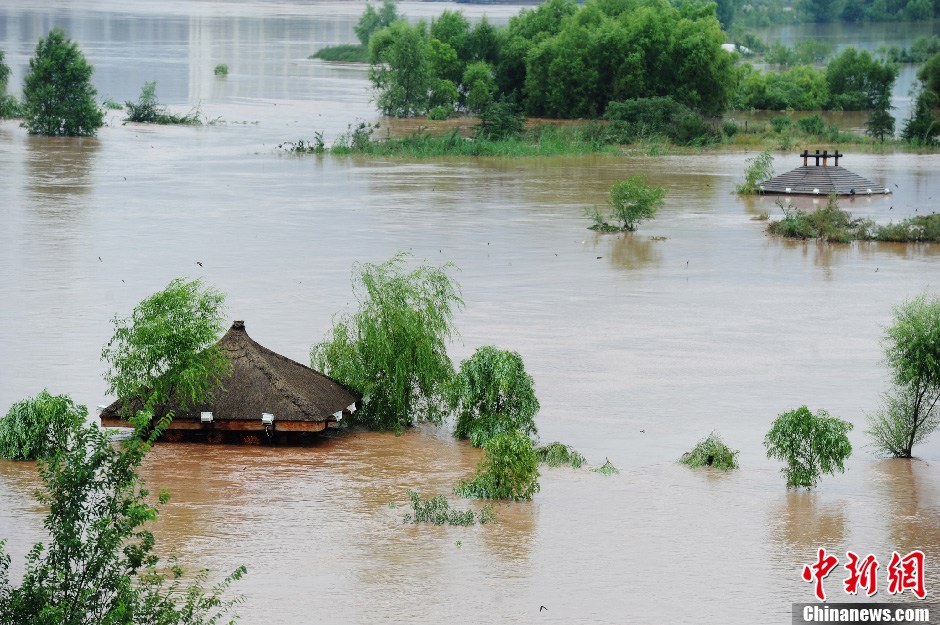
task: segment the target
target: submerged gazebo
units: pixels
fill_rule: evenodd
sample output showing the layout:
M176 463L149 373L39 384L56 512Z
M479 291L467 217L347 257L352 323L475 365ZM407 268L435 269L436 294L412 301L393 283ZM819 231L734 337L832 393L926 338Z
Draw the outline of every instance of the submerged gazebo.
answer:
M211 441L221 441L226 431L270 437L278 433L318 432L337 425L343 417L355 412L360 397L330 377L263 347L248 336L243 321L236 321L216 345L232 364L231 372L224 378L210 401L185 411L177 411L164 436L170 440L180 440L187 434L204 436ZM103 427L121 427L129 425L121 415L123 403L119 399L101 411L101 422Z
M826 150L821 153L817 149L814 154L805 149L801 155L804 165L758 184L761 193L774 194L816 195L827 196L833 194L846 196L887 194L891 192L888 188L874 183L850 171L839 165L839 159L845 156L837 151L830 153ZM815 159L813 164L808 163L809 159Z

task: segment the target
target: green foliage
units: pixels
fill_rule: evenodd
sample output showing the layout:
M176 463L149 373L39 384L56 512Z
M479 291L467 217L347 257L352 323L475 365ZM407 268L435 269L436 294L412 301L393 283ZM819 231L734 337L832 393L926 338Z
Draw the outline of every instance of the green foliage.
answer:
M786 475L788 487L814 487L823 474L833 474L837 471L844 473L844 462L853 450L846 434L853 428L852 424L831 416L824 410L820 410L814 415L805 405L794 410L780 414L774 422L764 441L768 458L775 458L783 461L788 465L780 471Z
M563 465L568 465L576 469L581 467L585 462L584 456L570 446L564 444L560 442L556 441L547 445L536 447L535 452L539 463L548 465L550 467L557 467Z
M325 153L327 149L324 140L323 131L315 131L313 141L301 139L295 142L291 141L287 141L277 145L276 149L297 154L303 154L310 153L321 154Z
M497 88L492 66L484 61L478 61L467 66L462 79L462 83L466 91L465 102L467 110L472 114L480 114L493 104Z
M787 238L798 239L813 239L841 243L846 243L856 240L872 238L872 230L874 226L871 221L859 218L852 218L850 213L839 208L835 195L830 195L825 206L811 212L790 206L784 206L781 200L776 200L785 217L779 221L770 222L767 227L769 233Z
M512 431L490 438L484 445L484 458L477 468L476 474L471 478L460 481L455 489L455 494L462 497L492 499L528 500L539 491L538 476L538 460L530 438L519 431Z
M46 389L35 397L23 400L14 404L0 422L0 457L15 460L33 460L45 457L63 446L65 437L75 428L81 426L87 416L87 408L81 405L76 406L68 395L51 396Z
M888 105L892 88L900 70L896 65L874 59L868 51L859 51L854 48L847 48L830 62L826 70L826 78L831 98L829 108L845 110L867 110Z
M630 143L638 139L648 140L664 137L680 145L686 145L711 143L717 138L715 133L703 118L688 107L676 101L671 96L639 98L617 102L610 102L604 115L608 121L612 140L618 143Z
M906 121L901 134L903 139L915 145L930 145L935 144L940 136L940 117L934 111L940 101L940 97L933 92L922 88L915 99L911 112L911 116Z
M453 436L462 439L468 438L473 446L482 447L490 439L497 435L517 430L527 435L535 435L537 430L533 420L540 407L534 392L532 377L526 373L522 358L518 353L489 346L485 346L477 349L472 356L461 363L459 371L453 382L450 398L450 405L457 415Z
M422 499L419 493L408 489L407 494L411 502L412 512L405 515L403 519L403 523L427 523L435 525L445 525L472 526L478 518L481 524L492 523L495 519L492 504L485 504L477 516L473 510L458 511L452 508L444 495L440 495L426 499Z
M227 76L229 69L227 64L217 64L214 69L214 74L217 76Z
M4 62L5 53L0 49L0 119L20 116L23 112L23 107L14 96L6 94L9 77L11 69Z
M102 351L102 359L109 365L105 375L109 393L117 395L125 404L125 416L129 415L131 403L142 402L146 409L158 415L172 406L184 410L207 399L219 386L221 379L230 371L230 362L214 344L224 328L223 304L224 295L196 280L188 281L178 278L171 281L166 288L141 301L127 318L113 317L114 334Z
M380 265L364 264L354 266L353 289L360 307L355 314L341 316L323 341L313 346L311 353L311 365L363 395L363 407L349 420L379 430L403 431L417 420L440 422L445 414L448 386L454 374L453 366L446 350L446 341L454 335L453 314L463 304L457 283L448 274L449 267L420 266L406 272L407 254L400 253Z
M737 186L736 191L740 194L754 194L760 192L759 183L771 178L773 174L773 156L769 150L765 150L756 156L746 160L745 181L743 184Z
M769 121L774 132L779 133L783 132L788 129L789 129L792 124L792 120L788 117L784 115L771 117Z
M367 46L363 45L340 45L321 48L308 58L327 61L365 63L369 62L369 51Z
M107 98L102 103L102 108L110 110L119 110L123 108L122 104L110 98Z
M666 192L665 188L648 186L642 177L631 177L612 186L609 193L609 220L620 222L620 229L633 231L641 221L654 218L657 211L664 203Z
M911 457L913 446L935 430L940 422L940 331L940 297L923 294L894 308L894 322L886 331L884 341L886 359L896 390L886 399L886 406L872 424L873 437L883 450L901 457Z
M812 136L822 136L826 129L826 125L824 119L818 114L814 114L797 120L798 127L805 133Z
M885 58L886 61L893 63L923 63L933 55L940 53L940 38L936 34L929 37L925 36L918 36L913 43L910 49L903 48L896 46L882 46L878 48L878 53Z
M716 433L712 432L709 436L697 443L691 451L685 453L680 457L679 462L692 468L713 467L727 471L739 468L737 458L739 451L728 447Z
M104 123L104 115L95 102L96 91L91 82L93 68L86 60L76 44L66 38L62 30L55 28L37 44L34 57L29 60L29 69L24 81L24 124L30 134L58 136L93 136Z
M931 92L940 97L940 51L927 60L923 66L918 70L917 77L922 82L924 90Z
M877 101L873 106L866 121L866 134L884 143L886 136L893 139L895 130L895 120L889 111L893 108L890 103L890 97L886 94Z
M477 138L496 140L505 139L517 136L522 132L525 122L525 118L514 103L504 100L492 103L479 114L479 122L476 128Z
M47 545L37 544L28 554L20 586L10 586L7 571L9 560L0 547L0 622L9 625L97 625L103 623L134 623L212 625L235 620L222 620L242 598L223 599L230 585L246 572L242 566L210 591L204 590L205 573L184 588L180 580L183 570L172 562L162 568L154 552L154 536L144 526L157 517L157 509L148 503L149 493L138 473L145 454L168 421L164 420L143 437L151 416L144 412L135 422L135 434L119 446L113 444L108 434L94 425L72 425L60 433L61 443L38 465L43 488L36 493L39 503L49 511L43 524L50 537ZM165 503L168 497L161 495L160 502Z
M599 467L595 467L592 471L599 473L603 475L615 475L620 473L619 469L618 469L611 463L609 459L605 458L605 463Z
M168 125L201 125L198 110L194 110L184 116L169 113L166 108L158 102L155 91L156 87L156 81L145 82L137 103L126 101L127 115L125 121L141 123L152 123Z
M872 239L880 241L916 243L930 242L935 243L940 242L940 214L933 213L928 215L919 215L905 219L900 222L876 226Z
M386 115L400 117L423 115L428 111L428 96L435 78L429 52L430 46L424 22L412 26L400 20L372 35L369 45L369 78L378 94L376 102L381 112Z
M434 85L429 97L429 106L433 109L441 109L446 112L445 119L457 113L455 109L459 98L459 94L455 85L449 80L437 80Z
M364 12L354 27L354 30L363 47L368 47L371 38L374 33L381 29L389 26L394 22L403 19L405 16L397 14L397 4L396 0L384 0L380 10L376 10L373 4L368 4Z

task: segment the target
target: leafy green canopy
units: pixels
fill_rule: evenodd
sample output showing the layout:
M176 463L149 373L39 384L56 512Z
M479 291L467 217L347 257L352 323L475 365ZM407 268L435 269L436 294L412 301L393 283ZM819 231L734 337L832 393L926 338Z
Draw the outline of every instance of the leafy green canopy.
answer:
M377 31L385 27L389 26L394 22L405 17L397 13L397 2L394 0L384 0L381 9L377 10L373 4L368 4L364 12L354 27L354 31L363 46L367 46L373 34Z
M880 450L899 457L911 457L913 446L923 440L940 425L940 297L923 295L896 307L894 324L887 329L884 340L885 355L896 389L885 397L883 408L870 419L869 433Z
M374 429L400 432L418 420L441 422L446 412L447 390L455 371L446 351L446 343L455 333L452 323L454 311L463 305L458 285L448 274L449 267L421 265L410 271L405 268L409 255L401 253L379 265L366 263L354 267L353 288L360 305L359 312L339 318L323 341L313 346L311 353L311 365L363 395L363 408L350 420Z
M483 447L486 441L497 435L517 430L526 435L535 435L537 431L533 418L539 409L539 402L535 395L533 378L526 373L522 357L516 352L499 349L493 346L484 346L476 350L472 357L462 362L452 388L450 402L457 415L453 436L461 439L469 438L474 447Z
M379 94L376 103L383 114L398 117L406 117L423 114L428 110L430 90L435 83L429 51L430 47L424 21L413 26L399 20L374 34L370 40L369 47L370 64L369 78Z
M29 69L24 82L25 125L30 134L61 136L91 136L103 125L104 117L95 100L96 91L91 83L92 67L86 60L76 44L66 38L62 30L55 28L37 44L34 57L29 60Z
M76 406L70 397L66 395L52 396L47 390L43 390L36 397L23 400L14 404L6 415L0 421L0 457L16 460L33 460L45 457L61 447L68 433L83 423L87 413L86 407L81 405Z
M647 185L642 177L632 177L611 186L609 194L610 215L612 219L620 222L625 230L634 230L641 221L654 218L657 211L663 204L666 193L664 188Z
M522 500L528 500L539 491L538 476L538 460L531 439L517 430L491 437L484 445L484 458L480 463L474 476L459 482L454 491L458 496L472 498Z
M747 165L745 171L745 182L736 188L737 193L742 194L753 194L759 192L759 183L769 179L773 174L773 156L770 150L765 150L756 156L746 160Z
M788 487L814 487L822 474L834 474L837 470L844 473L844 462L851 454L852 448L847 436L853 425L843 420L831 416L824 410L820 410L814 415L805 405L797 409L780 414L765 437L764 444L767 449L767 457L782 460L788 464L781 471L785 474Z
M102 351L101 357L110 366L105 376L109 392L124 401L127 409L133 401L141 401L146 409L158 414L171 405L185 410L210 396L230 369L230 362L214 344L224 329L223 294L212 288L204 286L201 281L178 278L171 281L166 288L141 301L128 318L113 317L114 334Z
M135 420L135 435L117 447L98 426L72 423L60 432L61 442L39 465L42 488L37 494L38 502L49 510L43 524L50 537L47 545L38 544L29 552L20 586L11 586L8 575L10 559L0 546L0 622L9 625L91 625L127 623L177 625L216 625L242 599L221 597L231 583L246 573L243 566L210 591L204 590L205 575L199 576L185 588L180 581L183 571L177 565L162 566L154 552L154 536L143 526L157 517L157 509L148 503L149 493L138 473L142 459L168 422L166 418L150 429L148 413ZM160 504L169 498L161 493ZM151 432L145 440L144 427Z
M547 445L536 447L535 450L539 463L548 465L550 467L556 467L567 464L576 469L581 467L586 461L582 454L570 446L555 440Z

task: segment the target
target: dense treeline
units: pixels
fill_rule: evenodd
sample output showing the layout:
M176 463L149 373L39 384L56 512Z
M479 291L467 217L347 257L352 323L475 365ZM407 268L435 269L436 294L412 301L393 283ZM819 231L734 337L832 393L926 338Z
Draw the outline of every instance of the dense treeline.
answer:
M934 0L718 0L718 14L725 28L734 25L761 26L813 22L817 23L838 22L853 23L866 22L918 21L940 17L940 2Z
M430 114L439 118L460 111L479 113L498 100L513 102L530 115L562 118L601 117L611 102L666 96L699 113L714 115L726 109L731 93L734 57L720 48L725 39L713 3L672 5L667 0L590 0L581 7L571 0L550 0L536 8L523 10L504 28L495 28L484 20L472 28L462 13L446 11L429 25L420 22L412 26L400 20L374 33L369 40L371 79L379 94L377 100L382 113L399 116Z

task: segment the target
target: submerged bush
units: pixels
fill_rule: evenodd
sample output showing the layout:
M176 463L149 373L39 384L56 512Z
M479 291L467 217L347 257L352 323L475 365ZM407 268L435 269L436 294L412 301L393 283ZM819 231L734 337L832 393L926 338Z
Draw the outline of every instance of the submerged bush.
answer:
M585 457L573 448L557 441L547 445L536 447L535 452L539 463L547 465L550 467L557 467L563 465L569 465L573 468L579 468L585 463Z
M0 457L15 460L33 460L42 458L62 447L69 432L82 424L87 416L87 408L82 405L75 405L72 399L66 395L52 396L46 389L34 397L15 403L0 421Z
M539 491L538 476L538 460L530 438L518 431L496 435L484 444L484 458L478 466L476 474L471 478L460 481L455 489L455 494L462 497L492 499L528 500Z
M228 64L217 64L214 69L214 74L217 76L227 76L229 71Z
M351 45L347 44L327 47L322 48L307 58L318 59L326 61L367 63L369 58L368 46L358 45Z
M777 204L784 213L784 218L779 221L770 222L767 227L767 231L772 234L795 239L814 239L842 243L847 243L855 240L871 238L873 223L869 220L852 217L850 213L838 207L836 197L833 193L825 206L810 212L791 206L784 206L781 200L777 200Z
M692 450L683 454L680 458L679 462L693 468L706 467L714 467L725 471L739 468L737 457L740 451L731 449L723 442L718 434L712 432L709 436L698 442Z
M407 494L411 502L412 512L405 515L402 523L427 523L437 525L448 525L469 526L474 524L478 518L481 524L491 523L495 518L491 504L484 505L478 516L471 510L459 511L452 508L444 495L439 495L426 499L422 499L419 493L408 489Z
M166 108L158 102L155 92L156 82L152 81L144 83L139 100L135 103L129 101L125 103L128 113L125 121L141 123L152 123L170 125L201 125L198 110L194 110L185 115L177 115L169 113Z
M666 193L665 189L661 187L654 187L646 184L642 177L631 177L612 186L609 193L608 204L609 213L606 217L597 209L585 211L594 223L589 229L605 232L634 231L640 222L654 217L658 209L662 207ZM608 222L619 222L618 226Z
M592 471L605 475L615 475L620 473L619 469L618 469L611 463L609 459L605 458L605 463L599 467L595 467Z
M765 150L760 154L755 157L746 160L747 165L745 171L745 182L737 187L736 191L740 194L752 194L760 192L759 183L772 177L773 173L773 156L769 150Z

